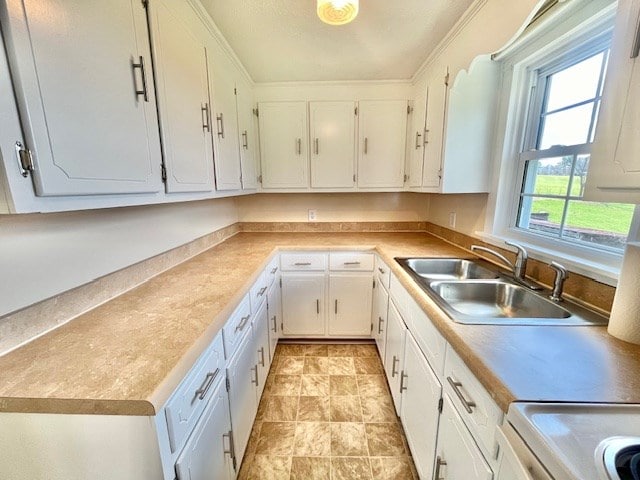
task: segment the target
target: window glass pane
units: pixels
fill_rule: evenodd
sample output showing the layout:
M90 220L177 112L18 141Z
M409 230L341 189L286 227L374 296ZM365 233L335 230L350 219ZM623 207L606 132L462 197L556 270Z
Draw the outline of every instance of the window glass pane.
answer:
M558 157L527 161L525 182L523 193L527 194L550 195L567 195L570 175L572 166L573 156L567 157Z
M602 63L605 56L603 52L589 58L564 70L554 74L549 77L548 86L548 94L546 111L551 111L595 98L598 93L598 85Z
M522 202L518 226L524 228L543 234L560 237L560 230L565 202L563 199L554 199L530 197L524 197Z
M586 181L589 163L590 155L578 155L576 159L572 182L570 195L576 197L582 197L584 193L584 189Z
M541 121L541 127L540 138L538 149L542 150L547 149L555 145L577 145L587 143L594 104L590 103L584 105L544 116Z
M630 227L635 205L626 204L591 202L579 200L569 200L567 214L563 236L566 240L576 240L610 248L623 249L627 238Z

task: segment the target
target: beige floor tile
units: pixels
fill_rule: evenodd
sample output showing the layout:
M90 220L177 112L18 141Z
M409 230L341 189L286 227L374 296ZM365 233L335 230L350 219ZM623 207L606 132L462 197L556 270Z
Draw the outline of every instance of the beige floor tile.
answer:
M354 355L354 349L355 345L347 344L337 344L335 345L328 345L328 355L331 357L348 357Z
M284 356L303 356L304 354L305 346L300 344L278 344L277 351L278 354Z
M255 421L247 444L245 455L254 453L256 449L259 438L262 421Z
M255 455L252 453L246 452L243 459L237 476L237 480L248 480L250 477L250 472L252 468L254 463L254 459Z
M355 374L354 362L352 357L328 357L328 369L323 373L328 373L331 375L351 375Z
M375 344L367 344L363 345L353 345L353 357L368 357L379 358L378 352L377 348Z
M277 374L270 377L267 382L265 390L265 395L295 396L300 394L301 375L281 375Z
M369 452L370 456L394 456L406 454L405 446L402 433L398 424L394 423L367 423L365 426L367 437Z
M370 357L355 357L354 360L355 373L360 374L384 374L382 366L378 358Z
M326 457L293 457L292 462L290 480L328 480L330 477L330 458Z
M304 366L303 373L308 374L329 374L329 359L326 357L304 357Z
M397 417L391 398L386 395L384 396L360 396L363 417L363 421L367 423L384 422L397 422Z
M279 374L285 374L289 375L302 374L303 372L304 361L304 357L283 357L279 362L277 366L276 373Z
M304 352L304 356L319 356L324 357L328 356L328 345L305 345Z
M332 396L330 399L331 422L362 422L362 412L360 402L360 398L357 396Z
M380 396L389 395L387 384L384 375L357 375L358 388L361 396Z
M375 480L414 480L414 476L412 468L412 460L408 457L371 457L370 459L372 468L373 478Z
M367 480L371 479L371 469L369 459L366 457L338 458L331 457L331 480Z
M255 455L253 459L251 467L248 474L247 480L288 480L290 477L291 462L292 458L288 456Z
M293 454L297 456L329 456L331 453L331 430L330 423L322 422L301 422L296 425L294 448Z
M366 434L364 424L360 423L331 423L331 456L367 456L368 452Z
M295 422L263 422L256 450L256 455L292 455L295 433Z
M301 381L301 385L300 396L328 396L330 391L329 376L327 375L309 375L303 374Z
M295 421L297 416L299 396L267 396L261 401L259 411L261 419L265 421Z
M329 377L330 387L330 395L358 395L358 390L357 383L355 375L332 375Z
M298 414L297 421L330 421L330 404L329 397L320 397L316 396L314 397L308 396L310 397L299 397Z

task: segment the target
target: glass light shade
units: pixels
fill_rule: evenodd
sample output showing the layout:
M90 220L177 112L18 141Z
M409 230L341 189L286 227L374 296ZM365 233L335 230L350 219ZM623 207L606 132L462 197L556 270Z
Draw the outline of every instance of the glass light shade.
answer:
M357 16L359 9L359 0L317 0L317 13L320 19L324 22L331 25L341 25L349 23Z

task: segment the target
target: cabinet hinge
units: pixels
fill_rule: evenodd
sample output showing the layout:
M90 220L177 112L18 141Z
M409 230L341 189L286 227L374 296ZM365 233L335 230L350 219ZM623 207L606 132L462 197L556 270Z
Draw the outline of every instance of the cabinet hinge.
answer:
M259 175L257 179L260 184L262 184L262 175Z
M445 86L447 86L449 85L450 75L449 71L447 69L447 72L444 78L444 82Z
M358 113L358 108L357 105L354 109L354 115L356 115L357 117Z
M279 285L281 289L282 287L282 278L279 278Z
M439 179L442 179L442 173L443 173L442 169L439 169L438 171L438 175Z
M374 278L373 283L373 287L375 290L376 286L376 281Z
M413 107L412 107L408 105L407 108L407 115L411 114L413 111Z
M259 110L260 109L256 108L254 109L253 110L253 114L257 117L259 117Z
M283 330L283 323L282 321L280 325L281 327L281 333Z
M141 0L141 2L143 6L143 8L147 9L148 8L149 0Z
M438 412L441 413L442 413L443 409L443 400L442 396L439 400L438 405Z
M234 87L234 95L237 95L237 89L238 88Z
M405 184L409 179L409 176L405 174L404 176L404 180Z
M225 379L225 383L226 391L229 392L230 390L230 381L228 377Z
M356 174L353 174L353 182L356 182L357 176L356 178Z
M25 148L21 142L17 141L15 145L16 152L20 170L22 176L26 178L29 174L29 172L33 172L34 170L33 156L30 150Z
M166 182L167 178L167 173L165 163L161 164L161 177L163 182Z
M373 323L371 323L370 327L370 331L372 334L373 330L373 326L374 328Z

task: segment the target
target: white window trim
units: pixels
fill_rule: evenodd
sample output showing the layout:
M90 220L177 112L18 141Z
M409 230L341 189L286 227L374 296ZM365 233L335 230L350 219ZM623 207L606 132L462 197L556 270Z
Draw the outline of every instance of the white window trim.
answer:
M610 285L616 285L622 259L622 252L614 253L583 246L525 231L514 226L517 216L519 192L522 181L520 163L515 161L525 144L525 129L532 99L530 88L533 71L529 66L546 63L560 51L575 48L612 27L617 4L612 0L574 0L563 5L557 14L541 22L540 26L495 57L503 63L503 83L498 131L504 133L496 137L493 183L488 203L485 230L475 234L488 242L504 248L504 240L510 240L523 244L536 259L547 262L554 260L563 263L573 271ZM640 209L636 208L632 233L640 215Z

